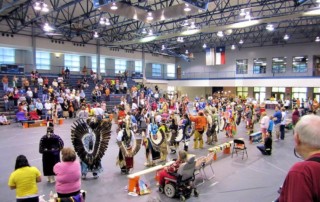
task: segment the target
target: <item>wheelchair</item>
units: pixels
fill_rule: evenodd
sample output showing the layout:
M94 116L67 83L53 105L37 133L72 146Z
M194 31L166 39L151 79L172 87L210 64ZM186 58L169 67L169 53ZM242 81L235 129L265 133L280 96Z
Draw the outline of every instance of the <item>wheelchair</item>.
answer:
M80 193L77 195L69 197L63 197L61 198L56 195L58 194L55 194L54 199L53 201L56 202L85 202L87 192L83 190L80 190Z
M196 189L194 185L195 175L194 177L195 165L195 157L190 157L188 161L180 166L177 173L170 173L174 176L176 176L176 179L164 178L165 180L165 186L159 188L159 191L167 196L171 198L177 197L180 198L180 201L184 201L192 195L192 191L195 197L198 197L199 194Z

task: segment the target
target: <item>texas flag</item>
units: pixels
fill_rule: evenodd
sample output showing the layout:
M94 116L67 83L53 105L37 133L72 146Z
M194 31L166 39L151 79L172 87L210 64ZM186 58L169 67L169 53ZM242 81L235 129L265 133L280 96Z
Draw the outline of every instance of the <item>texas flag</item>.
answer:
M207 66L211 66L215 64L215 49L213 48L207 48L206 51L206 64Z
M215 56L215 63L216 65L220 65L225 64L225 47L216 47Z

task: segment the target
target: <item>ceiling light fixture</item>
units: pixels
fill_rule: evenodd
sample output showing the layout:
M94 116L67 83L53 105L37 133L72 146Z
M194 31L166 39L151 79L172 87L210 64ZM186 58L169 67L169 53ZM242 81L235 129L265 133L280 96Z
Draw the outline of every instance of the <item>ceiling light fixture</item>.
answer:
M243 17L246 15L245 9L241 9L239 15Z
M161 49L162 51L165 50L165 45L162 45Z
M145 28L143 28L141 33L143 34L147 34L147 32Z
M42 2L35 2L34 7L34 8L36 11L49 12L48 5L46 3Z
M148 36L152 36L153 34L153 32L151 28L148 33Z
M93 34L94 38L98 38L99 36L97 32L94 32L94 36Z
M118 8L115 2L113 2L111 7L109 8L112 10L117 10Z
M251 19L251 17L250 12L246 12L245 17L245 19L250 21Z
M239 44L243 44L245 42L241 39L239 42Z
M47 23L45 23L43 27L43 30L47 32L49 32L53 30L55 30Z
M315 40L316 42L320 42L320 37L318 35Z
M184 42L184 38L182 37L178 37L177 40L177 42L183 43Z
M275 29L273 24L268 24L266 27L267 30L270 31L274 31L274 29Z
M188 4L185 4L185 6L184 11L188 12L192 10L191 9Z
M286 40L287 40L291 37L287 34L285 34L283 39Z
M223 37L224 35L225 34L221 31L218 31L217 34L218 37Z
M231 50L235 50L236 48L235 44L234 46L233 44L231 47Z
M99 22L102 26L103 25L109 26L111 24L108 18L101 18Z
M190 27L190 29L196 29L195 23L196 22L192 21Z
M206 47L207 49L207 45L204 43L202 47L205 49Z
M185 20L183 24L181 25L184 26L189 26L189 24L188 20Z
M147 18L145 18L149 21L153 20L153 17L151 12L148 12Z
M188 49L187 51L186 49L185 54L189 54Z

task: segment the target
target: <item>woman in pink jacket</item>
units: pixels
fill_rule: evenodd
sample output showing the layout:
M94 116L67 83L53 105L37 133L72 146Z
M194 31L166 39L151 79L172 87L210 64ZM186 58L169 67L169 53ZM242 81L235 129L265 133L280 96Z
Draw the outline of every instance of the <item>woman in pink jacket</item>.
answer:
M61 151L62 158L62 162L57 163L54 167L54 172L56 175L56 182L55 186L58 197L62 198L66 197L75 196L80 194L81 184L81 169L79 161L76 160L76 155L75 151L71 148L63 148Z

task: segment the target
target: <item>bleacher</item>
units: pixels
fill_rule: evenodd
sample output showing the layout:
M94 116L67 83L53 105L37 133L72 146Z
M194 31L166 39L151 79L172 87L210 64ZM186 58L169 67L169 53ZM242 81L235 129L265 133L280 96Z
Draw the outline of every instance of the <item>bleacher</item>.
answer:
M7 116L8 119L15 119L15 115L18 109L19 108L15 107L9 111L5 112L4 102L3 98L4 94L2 82L0 82L0 114L3 113ZM126 94L110 94L110 101L107 102L107 110L110 111L115 107L113 106L120 104L120 100L122 96L126 97ZM64 83L65 87L69 87L70 89L74 88L77 89L77 83L79 79L82 80L82 76L80 75L70 75L69 79L64 80ZM86 97L86 102L88 103L92 103L92 92L95 86L95 85L92 79L88 78L88 81L89 87L85 89L84 90ZM49 81L49 85L51 85L52 81L57 78L57 74L41 74L42 78L48 77ZM1 80L4 75L7 75L9 80L9 86L12 86L12 79L14 75L12 74L0 74L0 76ZM137 85L133 79L129 78L127 79L128 89L130 89L133 85ZM30 74L26 74L24 75L18 74L20 75L15 75L19 78L18 83L20 87L22 77L25 76L30 80ZM42 96L42 89L37 88L39 89L38 94L40 99ZM103 95L101 101L105 101L105 95ZM116 77L107 77L111 79L116 79ZM34 87L30 82L30 87L34 88Z

